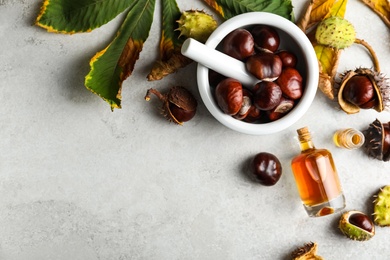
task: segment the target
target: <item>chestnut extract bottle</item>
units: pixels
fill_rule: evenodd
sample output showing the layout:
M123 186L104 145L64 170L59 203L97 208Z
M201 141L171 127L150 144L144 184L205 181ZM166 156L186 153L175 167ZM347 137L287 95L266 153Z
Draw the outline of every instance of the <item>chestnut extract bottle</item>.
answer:
M343 193L338 175L331 153L325 149L318 149L313 145L311 134L306 126L297 130L301 151L301 153L292 159L291 165L300 197L305 209L309 216L314 217L323 216L337 212L345 208L345 198Z
M349 150L360 148L364 143L365 142L365 138L363 133L355 129L351 128L346 128L348 129L341 129L335 132L333 138L334 144L338 147L345 148Z

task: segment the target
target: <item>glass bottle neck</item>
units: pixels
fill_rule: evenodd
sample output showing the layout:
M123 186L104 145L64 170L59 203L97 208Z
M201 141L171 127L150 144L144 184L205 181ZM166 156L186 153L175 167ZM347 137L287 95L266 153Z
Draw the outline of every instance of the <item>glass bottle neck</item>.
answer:
M314 143L313 143L311 139L307 140L300 140L300 147L302 152L306 152L304 151L315 149Z

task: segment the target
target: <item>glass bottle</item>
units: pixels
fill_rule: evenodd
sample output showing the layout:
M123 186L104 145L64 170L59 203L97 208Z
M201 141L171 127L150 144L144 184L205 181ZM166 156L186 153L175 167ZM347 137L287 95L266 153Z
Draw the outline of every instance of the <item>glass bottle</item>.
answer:
M364 137L363 133L355 129L351 128L346 128L348 129L341 129L335 132L333 138L333 140L336 146L348 149L355 149L361 147L364 143L365 138Z
M291 164L292 169L298 190L300 196L305 209L310 217L323 216L342 210L345 206L345 199L334 162L331 153L325 149L316 149L312 141L311 135L307 127L304 127L297 130L298 134L298 138L300 143L301 153L292 159Z

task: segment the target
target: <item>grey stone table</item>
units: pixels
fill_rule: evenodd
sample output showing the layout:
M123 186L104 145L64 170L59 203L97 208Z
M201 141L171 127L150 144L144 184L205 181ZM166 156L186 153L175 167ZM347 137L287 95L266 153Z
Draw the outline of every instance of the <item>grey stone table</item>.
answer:
M51 34L42 29L32 25L42 1L22 0L1 0L0 6L0 260L99 259L289 259L289 252L308 241L318 242L320 255L327 259L388 259L390 254L388 238L390 234L390 228L377 228L375 237L368 242L355 242L346 238L337 230L338 214L321 218L308 218L301 204L290 167L290 159L300 151L294 138L296 129L306 125L313 131L316 146L327 148L333 153L347 200L347 210L354 209L372 213L371 196L383 185L390 184L390 164L369 158L362 150L347 151L336 147L331 140L334 130L346 127L365 129L376 117L382 121L390 121L390 114L367 111L348 116L319 91L309 111L295 124L282 132L269 136L251 136L237 133L219 124L206 109L200 99L197 89L195 63L160 81L148 82L146 76L157 56L160 22L158 13L133 74L123 85L123 108L112 112L107 104L84 87L84 78L89 70L89 59L108 44L120 22L121 17L90 33L70 35ZM184 85L194 93L199 102L198 112L194 119L181 127L165 121L157 112L157 99L145 103L144 96L148 88L168 89L171 85ZM358 0L350 0L345 17L354 24L359 38L367 40L377 51L383 72L390 73L390 33L381 20ZM274 187L265 187L251 182L242 174L249 157L261 151L273 152L282 161L283 176ZM339 71L360 66L372 67L372 63L364 48L353 46L342 53ZM180 10L195 8L210 10L203 2L178 0ZM294 0L295 14L299 16L306 1Z

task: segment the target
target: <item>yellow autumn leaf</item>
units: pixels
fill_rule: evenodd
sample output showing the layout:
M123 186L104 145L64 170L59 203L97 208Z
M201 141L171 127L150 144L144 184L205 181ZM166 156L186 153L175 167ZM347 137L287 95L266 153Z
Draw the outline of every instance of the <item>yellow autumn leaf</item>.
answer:
M334 76L333 71L334 73L334 65L338 63L336 59L338 59L337 51L325 46L320 45L316 45L315 48L316 54L321 66L322 70L322 72L327 74L333 78ZM339 0L333 3L333 4L327 12L328 13L322 12L322 15L324 15L321 20L328 17L335 16L344 17L346 10L347 0Z
M334 99L334 92L333 88L334 82L334 77L337 71L339 60L340 54L340 50L322 45L315 45L314 48L318 61L319 59L320 75L320 79L318 87L329 99Z
M338 51L336 49L322 45L316 45L314 48L317 57L321 64L321 72L325 73L329 75L332 75L335 64L337 64L337 60L338 54L337 56Z
M333 16L344 17L348 0L310 0L309 5L297 24L299 28L300 28L305 32L312 43L318 60L320 71L319 88L329 99L334 99L334 90L333 88L334 80L337 70L340 54L340 50L322 45L316 42L314 35L317 27L320 22L325 19Z
M390 4L388 0L360 0L369 7L376 13L377 13L387 26L390 27Z
M347 4L348 0L339 0L335 2L331 9L328 17L335 16L342 17L342 19L345 15Z
M304 32L309 29L313 26L315 26L324 19L329 17L334 16L344 17L346 9L347 0L311 0L307 8L306 12L301 19L297 24Z
M310 17L310 24L317 23L324 19L324 18L329 16L330 11L335 2L335 0L314 0L313 3L312 11Z

